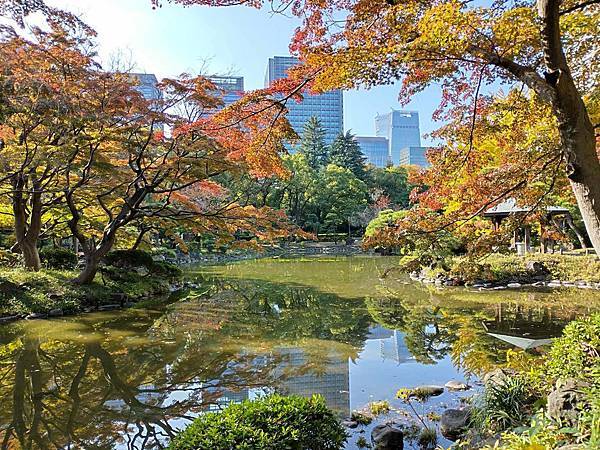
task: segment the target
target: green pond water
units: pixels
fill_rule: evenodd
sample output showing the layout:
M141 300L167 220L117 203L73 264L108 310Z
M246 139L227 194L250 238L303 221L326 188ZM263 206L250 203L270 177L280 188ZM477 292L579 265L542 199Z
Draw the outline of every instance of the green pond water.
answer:
M508 350L536 355L538 345L559 334L566 323L600 308L599 293L587 291L534 292L525 290L486 292L464 289L439 289L410 282L392 269L398 260L380 257L282 259L261 260L216 267L198 267L187 274L194 287L173 297L125 311L97 313L70 318L14 323L0 327L0 440L2 448L139 449L162 448L175 433L200 414L272 391L303 395L320 394L343 417L373 401L387 399L398 410L404 407L394 396L399 388L427 384L445 384L449 379L466 380L475 388L463 393L446 392L423 406L423 411L457 405L476 390L479 374L506 363ZM360 433L354 430L346 448L353 449ZM395 410L379 420L388 420L403 414ZM451 445L441 437L441 445Z

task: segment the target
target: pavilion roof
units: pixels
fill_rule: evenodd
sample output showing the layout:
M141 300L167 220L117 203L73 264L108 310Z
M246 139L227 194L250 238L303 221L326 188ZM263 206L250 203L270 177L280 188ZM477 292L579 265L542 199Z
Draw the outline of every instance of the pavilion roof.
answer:
M506 216L514 214L523 214L531 212L534 208L530 207L522 207L517 205L516 199L510 198L483 212L484 217L502 216ZM558 206L547 206L546 211L550 214L554 215L561 214L567 214L571 212L566 208Z

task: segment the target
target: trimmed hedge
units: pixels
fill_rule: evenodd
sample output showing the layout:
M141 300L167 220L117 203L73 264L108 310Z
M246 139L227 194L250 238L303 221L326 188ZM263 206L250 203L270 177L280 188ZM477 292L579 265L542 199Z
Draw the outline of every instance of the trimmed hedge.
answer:
M308 450L337 450L342 448L347 436L335 415L326 405L324 399L320 396L308 397L271 395L255 401L245 401L240 404L232 404L220 413L206 413L197 419L171 442L169 450L274 450L285 449Z
M77 255L71 250L60 247L43 247L40 251L40 258L42 262L47 268L58 269L73 269L77 266L78 260Z

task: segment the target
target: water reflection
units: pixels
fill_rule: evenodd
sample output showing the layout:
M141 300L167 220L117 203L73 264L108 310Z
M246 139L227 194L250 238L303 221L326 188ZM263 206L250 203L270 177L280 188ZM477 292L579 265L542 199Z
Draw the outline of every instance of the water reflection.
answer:
M41 449L45 448L126 449L159 448L186 423L199 414L270 391L304 395L323 394L329 405L344 415L373 399L391 398L399 387L427 383L443 383L451 378L474 374L506 362L506 349L514 347L488 333L539 340L555 334L579 310L575 308L529 307L519 303L487 303L461 298L459 293L434 293L408 284L391 285L379 279L379 262L347 259L338 262L308 261L312 281L316 272L328 274L327 290L315 282L308 286L297 267L287 266L284 274L295 282L268 282L255 275L246 277L229 273L205 274L200 288L170 305L154 309L96 314L78 318L13 324L0 329L0 440L3 448ZM341 291L335 291L336 271L342 273ZM356 296L352 296L349 287L354 279ZM367 289L372 296L361 295Z

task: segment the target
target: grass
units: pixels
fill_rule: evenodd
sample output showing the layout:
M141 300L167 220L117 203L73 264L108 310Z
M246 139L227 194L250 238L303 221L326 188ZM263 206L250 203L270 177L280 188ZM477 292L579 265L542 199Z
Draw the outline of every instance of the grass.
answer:
M86 307L118 303L113 298L114 293L125 293L129 299L139 298L147 294L155 294L168 291L169 283L166 279L155 275L149 276L142 276L135 273L128 273L126 278L117 281L97 275L95 281L87 286L74 286L70 281L77 275L77 271L44 269L38 272L33 272L18 268L0 268L0 316L25 315L33 313L46 314L53 310L60 309L65 314L73 314L81 311Z

